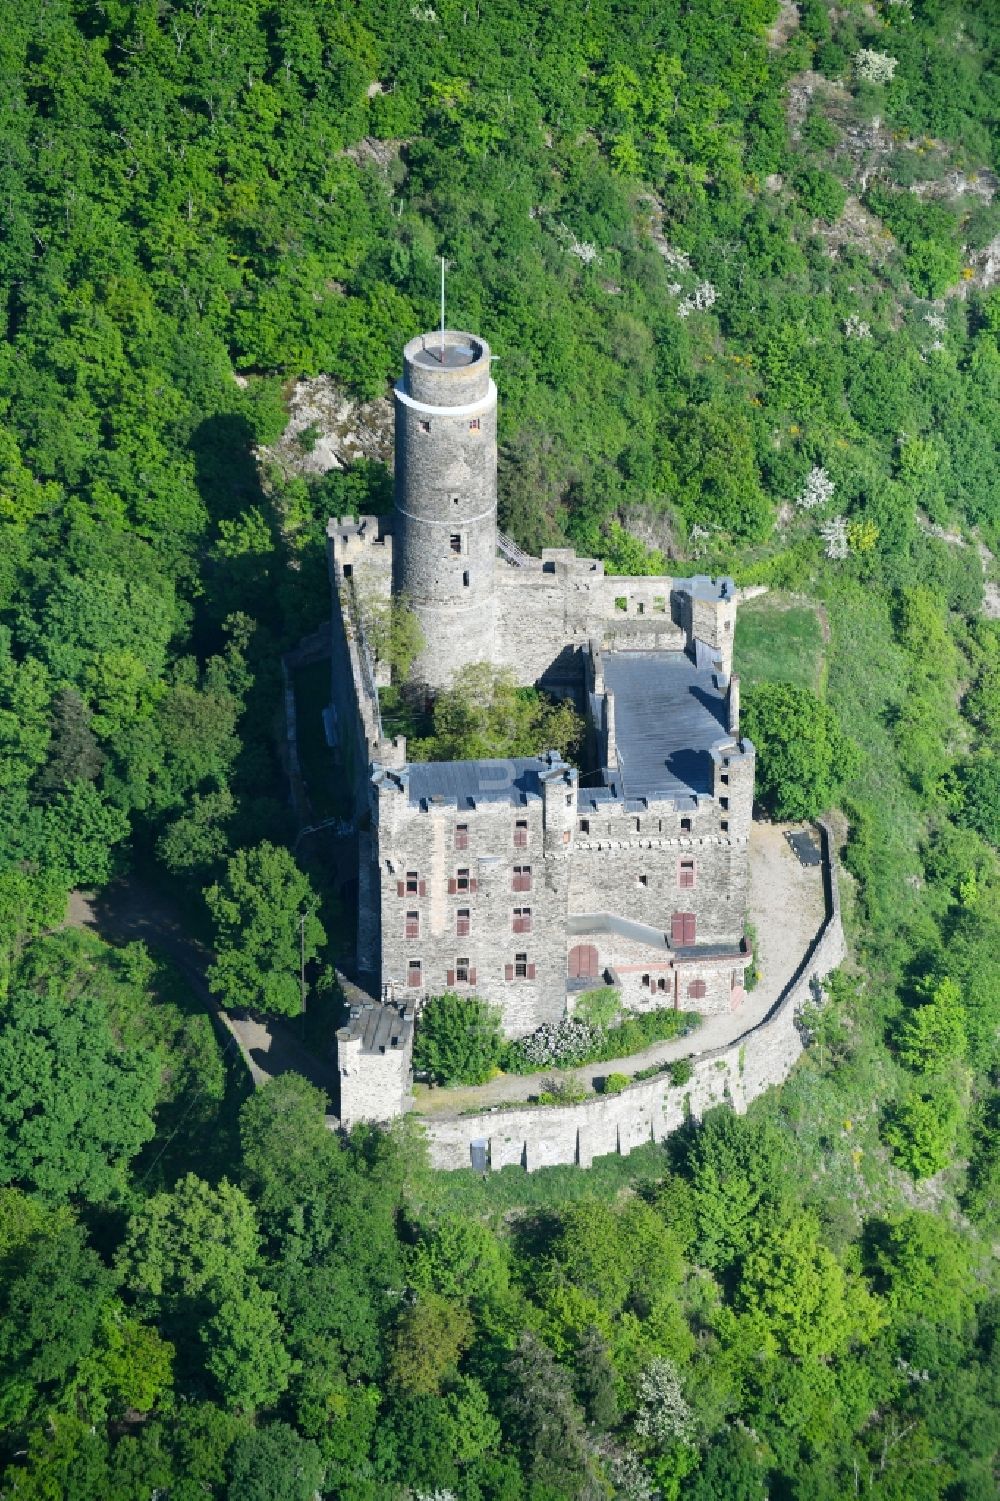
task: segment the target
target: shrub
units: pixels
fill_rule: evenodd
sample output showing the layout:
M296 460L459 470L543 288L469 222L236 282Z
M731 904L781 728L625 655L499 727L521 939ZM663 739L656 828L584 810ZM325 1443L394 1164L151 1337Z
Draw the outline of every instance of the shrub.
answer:
M564 1018L553 1024L544 1024L533 1033L508 1046L503 1064L510 1072L523 1074L547 1067L566 1068L631 1056L654 1043L685 1034L699 1024L701 1019L698 1014L663 1008L646 1012L625 1012L619 1026L606 1028L591 1026L574 1018Z
M499 1064L504 1045L498 1008L476 998L463 998L451 992L429 998L417 1022L413 1058L415 1070L429 1075L434 1082L448 1085L481 1084L487 1080Z
M690 1080L694 1072L693 1065L689 1059L683 1058L671 1061L668 1066L667 1071L671 1084L675 1086L682 1086Z
M631 1081L628 1075L620 1072L612 1072L604 1078L602 1093L607 1094L618 1094L627 1087Z
M795 173L794 187L805 210L811 215L832 224L841 217L848 193L838 179L830 173L818 168L806 167Z
M621 1005L619 993L614 987L603 987L585 993L579 997L574 1013L574 1018L593 1027L607 1027L613 1025L621 1013Z

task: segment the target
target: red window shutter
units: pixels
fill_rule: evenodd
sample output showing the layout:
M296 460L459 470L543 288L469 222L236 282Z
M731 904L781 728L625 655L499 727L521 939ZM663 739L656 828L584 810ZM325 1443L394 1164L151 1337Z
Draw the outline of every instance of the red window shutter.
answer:
M469 889L470 893L476 893L478 889L478 881L476 877L469 880Z
M422 896L426 895L426 880L419 880L418 885L418 895Z
M446 982L449 987L453 987L455 983L455 970L446 970Z
M456 894L457 890L457 880L453 878L448 880L448 894Z
M514 968L513 964L505 964L505 980L510 981L514 979Z
M469 979L468 983L473 986L477 983L477 973L475 968L470 968L469 973Z
M675 946L682 944L684 940L684 915L680 913L673 913L671 919L671 943Z
M527 979L534 980L536 976L536 967L534 963L529 963L527 966Z
M696 918L694 913L685 913L683 916L683 940L685 944L693 944L696 940Z
M405 881L397 881L397 896L402 897L405 893Z

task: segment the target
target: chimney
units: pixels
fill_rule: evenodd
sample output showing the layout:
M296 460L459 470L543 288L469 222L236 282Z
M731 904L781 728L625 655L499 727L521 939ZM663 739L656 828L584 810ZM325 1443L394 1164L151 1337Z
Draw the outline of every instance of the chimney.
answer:
M740 701L740 681L739 676L734 674L730 678L727 698L728 710L728 725L729 733L735 737L739 737Z

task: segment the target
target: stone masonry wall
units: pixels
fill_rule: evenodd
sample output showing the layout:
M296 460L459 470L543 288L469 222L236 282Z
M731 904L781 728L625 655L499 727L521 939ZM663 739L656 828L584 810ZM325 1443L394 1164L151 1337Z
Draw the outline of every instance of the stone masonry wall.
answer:
M531 559L525 567L514 567L498 564L494 582L495 604L494 663L510 668L522 684L536 683L548 675L557 659L583 647L592 639L616 649L682 650L697 637L718 651L727 675L731 669L733 621L735 617L735 593L730 589L726 599L699 598L692 606L691 588L706 580L673 581L662 577L608 577L599 561L579 557L570 549L545 549L541 560Z
M672 1086L666 1074L632 1085L617 1095L596 1098L568 1107L529 1107L485 1112L475 1116L437 1117L424 1122L432 1165L442 1169L469 1167L475 1150L495 1168L518 1163L530 1170L558 1164L590 1165L594 1157L616 1152L623 1155L647 1141L663 1139L690 1115L700 1118L711 1106L726 1101L740 1112L765 1089L783 1082L803 1050L794 1016L809 998L813 979L822 979L846 958L836 868L829 828L821 822L827 913L822 929L795 976L767 1018L728 1046L708 1052L693 1061L693 1076L683 1087Z
M506 1034L517 1036L564 1014L566 991L565 954L569 860L546 855L542 798L532 797L524 804L482 801L475 809L457 810L454 803L424 808L410 804L408 794L388 779L378 788L379 872L383 967L382 982L394 995L420 997L450 989L477 995L501 1006ZM530 932L514 932L515 909L530 909ZM529 868L530 889L514 890L515 867ZM507 977L518 953L527 955L528 975ZM457 959L469 961L469 980L463 985L457 978ZM420 984L409 985L410 960L420 959ZM526 821L526 845L514 845L516 822ZM406 937L407 914L417 913L417 937ZM458 934L459 912L469 912L469 933ZM465 825L467 846L456 849L456 826ZM416 878L417 892L407 891L408 878Z

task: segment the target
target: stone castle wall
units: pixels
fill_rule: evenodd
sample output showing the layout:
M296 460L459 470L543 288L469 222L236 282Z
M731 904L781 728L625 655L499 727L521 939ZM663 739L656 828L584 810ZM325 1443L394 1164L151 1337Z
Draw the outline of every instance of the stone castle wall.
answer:
M767 1018L728 1046L707 1052L693 1060L693 1075L683 1086L671 1086L667 1073L632 1085L617 1095L596 1097L574 1106L498 1109L471 1116L437 1117L424 1121L431 1163L439 1169L520 1164L530 1171L553 1164L589 1166L595 1157L615 1153L624 1155L645 1142L662 1140L691 1115L698 1118L716 1103L729 1102L739 1112L768 1088L784 1081L803 1049L795 1021L798 1010L809 1000L814 980L824 978L846 958L834 851L829 827L821 823L827 912L822 929L795 976Z

